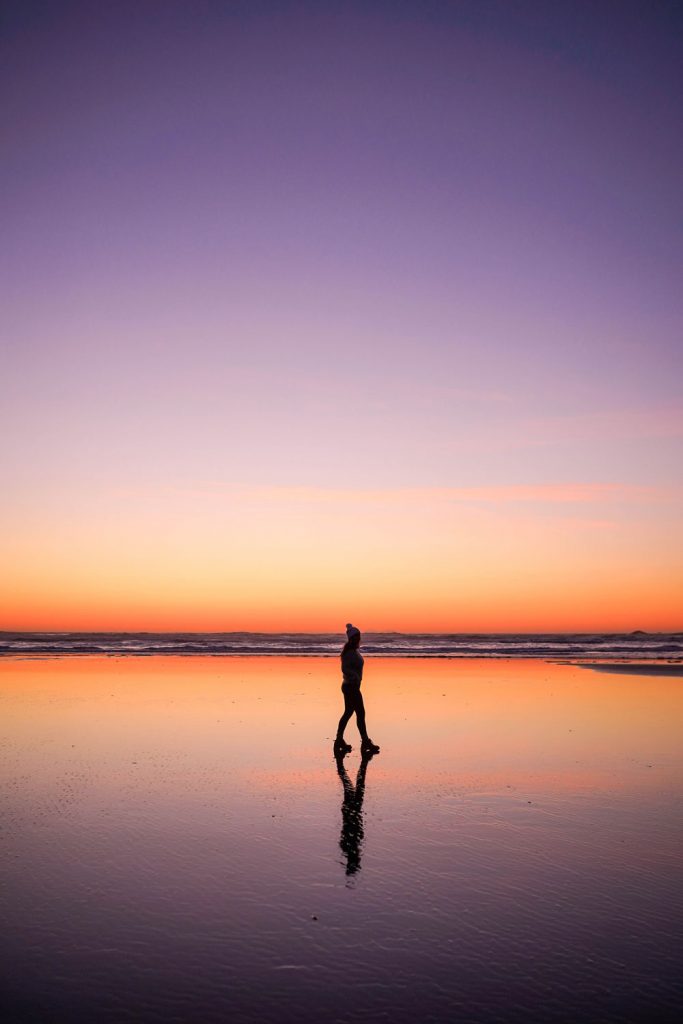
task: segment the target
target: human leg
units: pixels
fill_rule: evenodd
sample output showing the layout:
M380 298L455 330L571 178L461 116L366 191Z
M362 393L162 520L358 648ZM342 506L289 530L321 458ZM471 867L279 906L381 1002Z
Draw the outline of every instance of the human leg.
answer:
M356 701L355 708L358 728L360 733L362 742L361 747L362 751L366 753L377 753L380 749L369 737L367 733L364 704L362 695L359 688L356 697Z
M343 735L345 728L353 714L355 710L353 695L349 693L349 688L342 685L342 691L344 698L344 711L339 721L338 726L335 744L344 744L344 739Z
M360 689L359 688L354 696L354 709L356 714L357 726L363 742L367 741L368 737L366 726L365 711L363 699Z

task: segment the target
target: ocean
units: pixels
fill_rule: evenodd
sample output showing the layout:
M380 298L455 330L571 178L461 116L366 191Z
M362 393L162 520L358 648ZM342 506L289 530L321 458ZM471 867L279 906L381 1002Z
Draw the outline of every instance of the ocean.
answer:
M640 660L679 661L683 659L683 633L646 633L638 631L628 634L597 633L585 634L436 634L384 632L363 634L363 649L367 654L385 657L440 658L497 658ZM343 643L343 634L226 632L222 633L30 632L6 632L0 632L0 656L26 657L72 655L142 656L163 655L268 656L336 656Z

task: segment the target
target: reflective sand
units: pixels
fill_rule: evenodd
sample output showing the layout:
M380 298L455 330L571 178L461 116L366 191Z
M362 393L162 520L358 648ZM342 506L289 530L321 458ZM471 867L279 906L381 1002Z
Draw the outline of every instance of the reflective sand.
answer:
M683 926L681 843L683 679L607 673L538 662L368 660L364 688L370 733L383 749L362 771L357 748L340 767L332 757L332 739L341 708L337 663L330 659L90 658L1 662L4 916L2 981L11 1021L559 1021L678 1020L683 992L679 968ZM352 722L347 737L358 747Z

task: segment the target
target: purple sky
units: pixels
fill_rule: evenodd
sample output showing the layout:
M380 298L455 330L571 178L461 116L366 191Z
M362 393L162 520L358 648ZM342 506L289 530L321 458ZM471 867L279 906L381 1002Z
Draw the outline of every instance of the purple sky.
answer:
M42 510L47 530L87 493L231 485L369 489L597 484L667 488L681 483L681 12L665 2L529 3L194 3L4 3L2 31L2 392L7 532Z

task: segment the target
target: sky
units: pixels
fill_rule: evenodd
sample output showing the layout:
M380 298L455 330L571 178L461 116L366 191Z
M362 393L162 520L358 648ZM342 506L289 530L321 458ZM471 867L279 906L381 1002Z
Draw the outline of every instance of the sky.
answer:
M45 3L2 0L0 27L0 320L0 629L334 630L353 620L368 630L462 631L683 629L681 268L682 260L681 6L663 0L576 2L189 2Z

